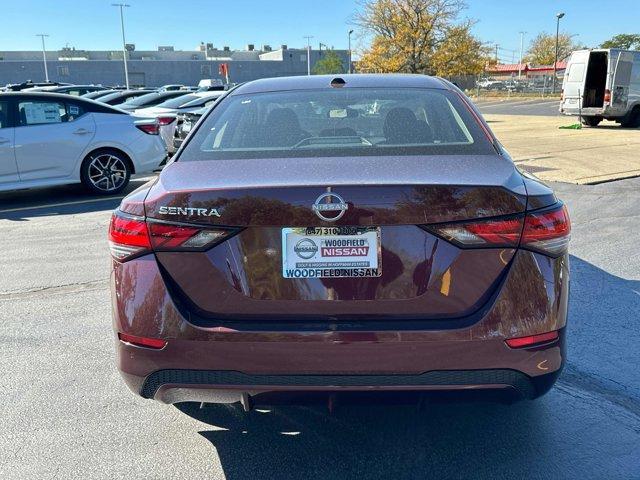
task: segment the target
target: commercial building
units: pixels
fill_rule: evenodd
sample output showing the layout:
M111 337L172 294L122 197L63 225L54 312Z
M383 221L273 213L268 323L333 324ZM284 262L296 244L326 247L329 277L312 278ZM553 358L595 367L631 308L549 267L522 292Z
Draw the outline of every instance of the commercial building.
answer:
M305 75L307 71L307 50L288 48L285 44L276 50L265 44L259 50L250 44L243 50L231 50L228 46L219 49L210 44L203 43L196 50L190 51L175 50L172 46L161 46L154 50L138 51L133 44L127 44L127 61L130 85L151 87L177 83L195 86L200 79L221 78L219 70L221 64L228 64L230 82L243 82L260 78L295 75ZM80 50L68 47L58 50L46 52L48 73L51 81L80 84L124 85L123 50L98 51ZM22 82L26 80L43 81L45 77L42 51L0 51L0 85ZM310 50L311 68L326 54L326 50ZM335 50L342 60L346 72L348 65L348 50Z

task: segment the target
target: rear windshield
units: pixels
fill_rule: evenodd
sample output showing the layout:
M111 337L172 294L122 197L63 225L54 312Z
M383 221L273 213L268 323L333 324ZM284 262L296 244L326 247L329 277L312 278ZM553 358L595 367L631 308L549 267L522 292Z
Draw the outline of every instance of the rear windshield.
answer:
M185 104L181 105L181 108L189 108L196 107L204 105L210 105L212 104L223 95L212 95L210 96L197 96L197 98Z
M316 156L484 154L495 152L476 121L455 93L439 89L389 88L338 88L334 89L287 91L228 96L215 107L191 139L178 160L182 161L224 159L295 157Z
M190 102L199 98L196 94L185 94L169 100L163 102L157 105L158 107L171 108L178 108Z

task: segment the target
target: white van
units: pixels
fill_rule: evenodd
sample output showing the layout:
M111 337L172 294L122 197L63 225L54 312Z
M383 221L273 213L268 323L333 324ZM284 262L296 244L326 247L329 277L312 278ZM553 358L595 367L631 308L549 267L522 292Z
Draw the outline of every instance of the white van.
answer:
M580 115L583 123L590 126L596 126L604 119L616 121L624 127L640 127L640 52L616 49L592 49L572 51L564 76L562 97L559 112L566 115Z

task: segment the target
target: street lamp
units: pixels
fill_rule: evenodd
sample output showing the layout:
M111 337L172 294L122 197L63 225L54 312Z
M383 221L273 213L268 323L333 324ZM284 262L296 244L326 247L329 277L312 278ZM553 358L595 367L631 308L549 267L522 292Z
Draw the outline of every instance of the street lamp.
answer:
M310 61L311 63L310 55L311 49L310 40L315 37L311 36L304 36L303 38L307 39L307 75L310 76L311 74L311 70Z
M41 37L42 43L42 48L43 58L45 77L45 82L49 83L49 81L46 56L45 41L45 37L49 37L49 35L47 34L37 34L35 35Z
M524 31L519 31L520 37L520 54L519 58L518 75L519 80L521 77L521 71L523 59L523 43L524 35L528 32Z
M349 30L348 35L348 64L349 62L348 69L348 73L351 74L352 72L352 61L351 40L351 35L353 34L354 30Z
M558 60L559 40L559 25L560 19L565 16L565 12L560 12L556 14L557 22L556 33L555 52L555 56L553 68L552 92L555 93L556 84L557 78L557 64Z
M129 80L127 62L127 55L125 39L125 35L123 15L123 8L130 7L130 5L121 3L113 3L112 6L119 7L120 11L122 38L123 60L124 64L125 80L126 88L129 89Z

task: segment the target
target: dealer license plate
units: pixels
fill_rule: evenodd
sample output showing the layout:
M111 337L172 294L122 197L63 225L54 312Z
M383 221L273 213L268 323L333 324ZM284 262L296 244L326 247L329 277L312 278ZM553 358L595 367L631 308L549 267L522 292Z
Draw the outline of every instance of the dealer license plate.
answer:
M363 277L377 277L382 275L380 227L360 227L336 226L330 227L282 228L283 277L287 278L340 278Z

